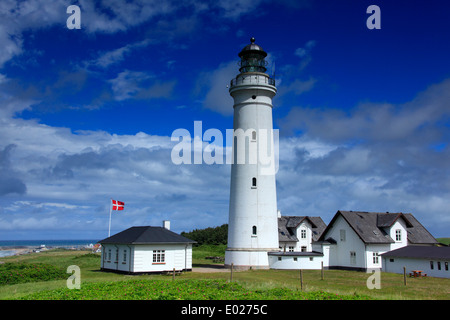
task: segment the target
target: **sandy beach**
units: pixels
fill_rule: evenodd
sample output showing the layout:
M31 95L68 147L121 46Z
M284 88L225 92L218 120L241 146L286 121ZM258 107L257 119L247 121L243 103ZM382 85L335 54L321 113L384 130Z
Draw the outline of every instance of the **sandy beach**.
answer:
M26 254L33 252L33 250L36 250L36 247L29 247L19 246L17 247L0 247L0 258L10 256L14 256Z

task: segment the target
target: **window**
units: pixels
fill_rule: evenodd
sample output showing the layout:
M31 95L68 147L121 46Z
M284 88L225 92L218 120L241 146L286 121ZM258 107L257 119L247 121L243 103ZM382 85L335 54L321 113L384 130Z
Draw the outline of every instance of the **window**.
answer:
M278 257L278 261L281 261L282 259L282 257Z
M309 260L312 261L313 261L314 258L313 257L309 257Z
M430 261L430 269L433 270L434 269L434 265L433 261Z
M111 261L111 249L108 249L108 261Z
M253 177L252 180L252 188L256 188L257 184L257 180L256 177Z
M127 250L124 250L123 255L123 263L126 263L127 257Z
M307 251L307 247L306 246L302 246L301 248L301 252L306 252Z
M441 263L439 260L437 263L437 269L440 270L441 270Z
M401 233L401 229L396 229L396 241L400 241L402 240Z
M253 226L252 229L252 235L257 235L257 226Z
M305 229L301 229L301 237L302 239L306 239L306 230Z
M115 259L115 263L119 262L118 261L119 253L119 249L116 249Z
M255 141L256 141L256 131L252 131L252 140Z
M448 262L445 262L445 271L448 271Z
M389 259L390 262L394 262L394 259L392 258Z
M373 264L379 264L379 253L377 252L373 252Z
M340 232L340 241L344 242L346 239L346 234L345 229L341 229Z
M350 264L352 265L356 265L356 252L352 251L350 251Z
M289 246L289 252L294 252L294 246Z
M165 250L153 250L153 263L165 263Z
M293 260L296 261L297 261L297 257L294 257Z

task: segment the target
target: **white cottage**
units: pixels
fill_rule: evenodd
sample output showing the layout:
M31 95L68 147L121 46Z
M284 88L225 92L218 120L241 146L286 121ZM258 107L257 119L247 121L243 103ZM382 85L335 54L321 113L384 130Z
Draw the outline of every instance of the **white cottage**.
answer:
M164 227L140 226L130 228L98 242L102 245L101 270L122 272L131 274L138 273L160 272L171 271L175 268L176 271L188 271L192 270L192 244L196 242L169 230L170 226L169 221L164 221Z
M431 246L437 244L436 240L415 218L412 214L404 213L389 213L350 211L338 211L329 224L316 243L316 248L321 246L324 257L324 267L361 270L382 269L382 263L381 254L410 245L426 245Z

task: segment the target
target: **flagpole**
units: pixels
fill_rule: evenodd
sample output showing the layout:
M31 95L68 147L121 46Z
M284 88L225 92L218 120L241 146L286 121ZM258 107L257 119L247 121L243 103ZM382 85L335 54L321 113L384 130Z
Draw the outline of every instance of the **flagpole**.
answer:
M111 210L112 212L111 208L112 208L111 202L112 204L112 199L110 199L110 205L109 220L109 224L108 237L110 237L111 221Z

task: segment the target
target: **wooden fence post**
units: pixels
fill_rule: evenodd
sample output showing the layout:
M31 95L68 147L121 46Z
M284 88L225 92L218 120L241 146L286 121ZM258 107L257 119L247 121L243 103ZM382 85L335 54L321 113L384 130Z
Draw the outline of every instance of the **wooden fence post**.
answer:
M323 260L321 263L321 280L324 280L324 271Z
M303 276L302 269L300 269L300 279L301 291L303 291Z
M403 275L404 285L406 286L407 285L406 274L406 267L403 267Z
M175 280L175 268L173 268L173 273L172 280Z

